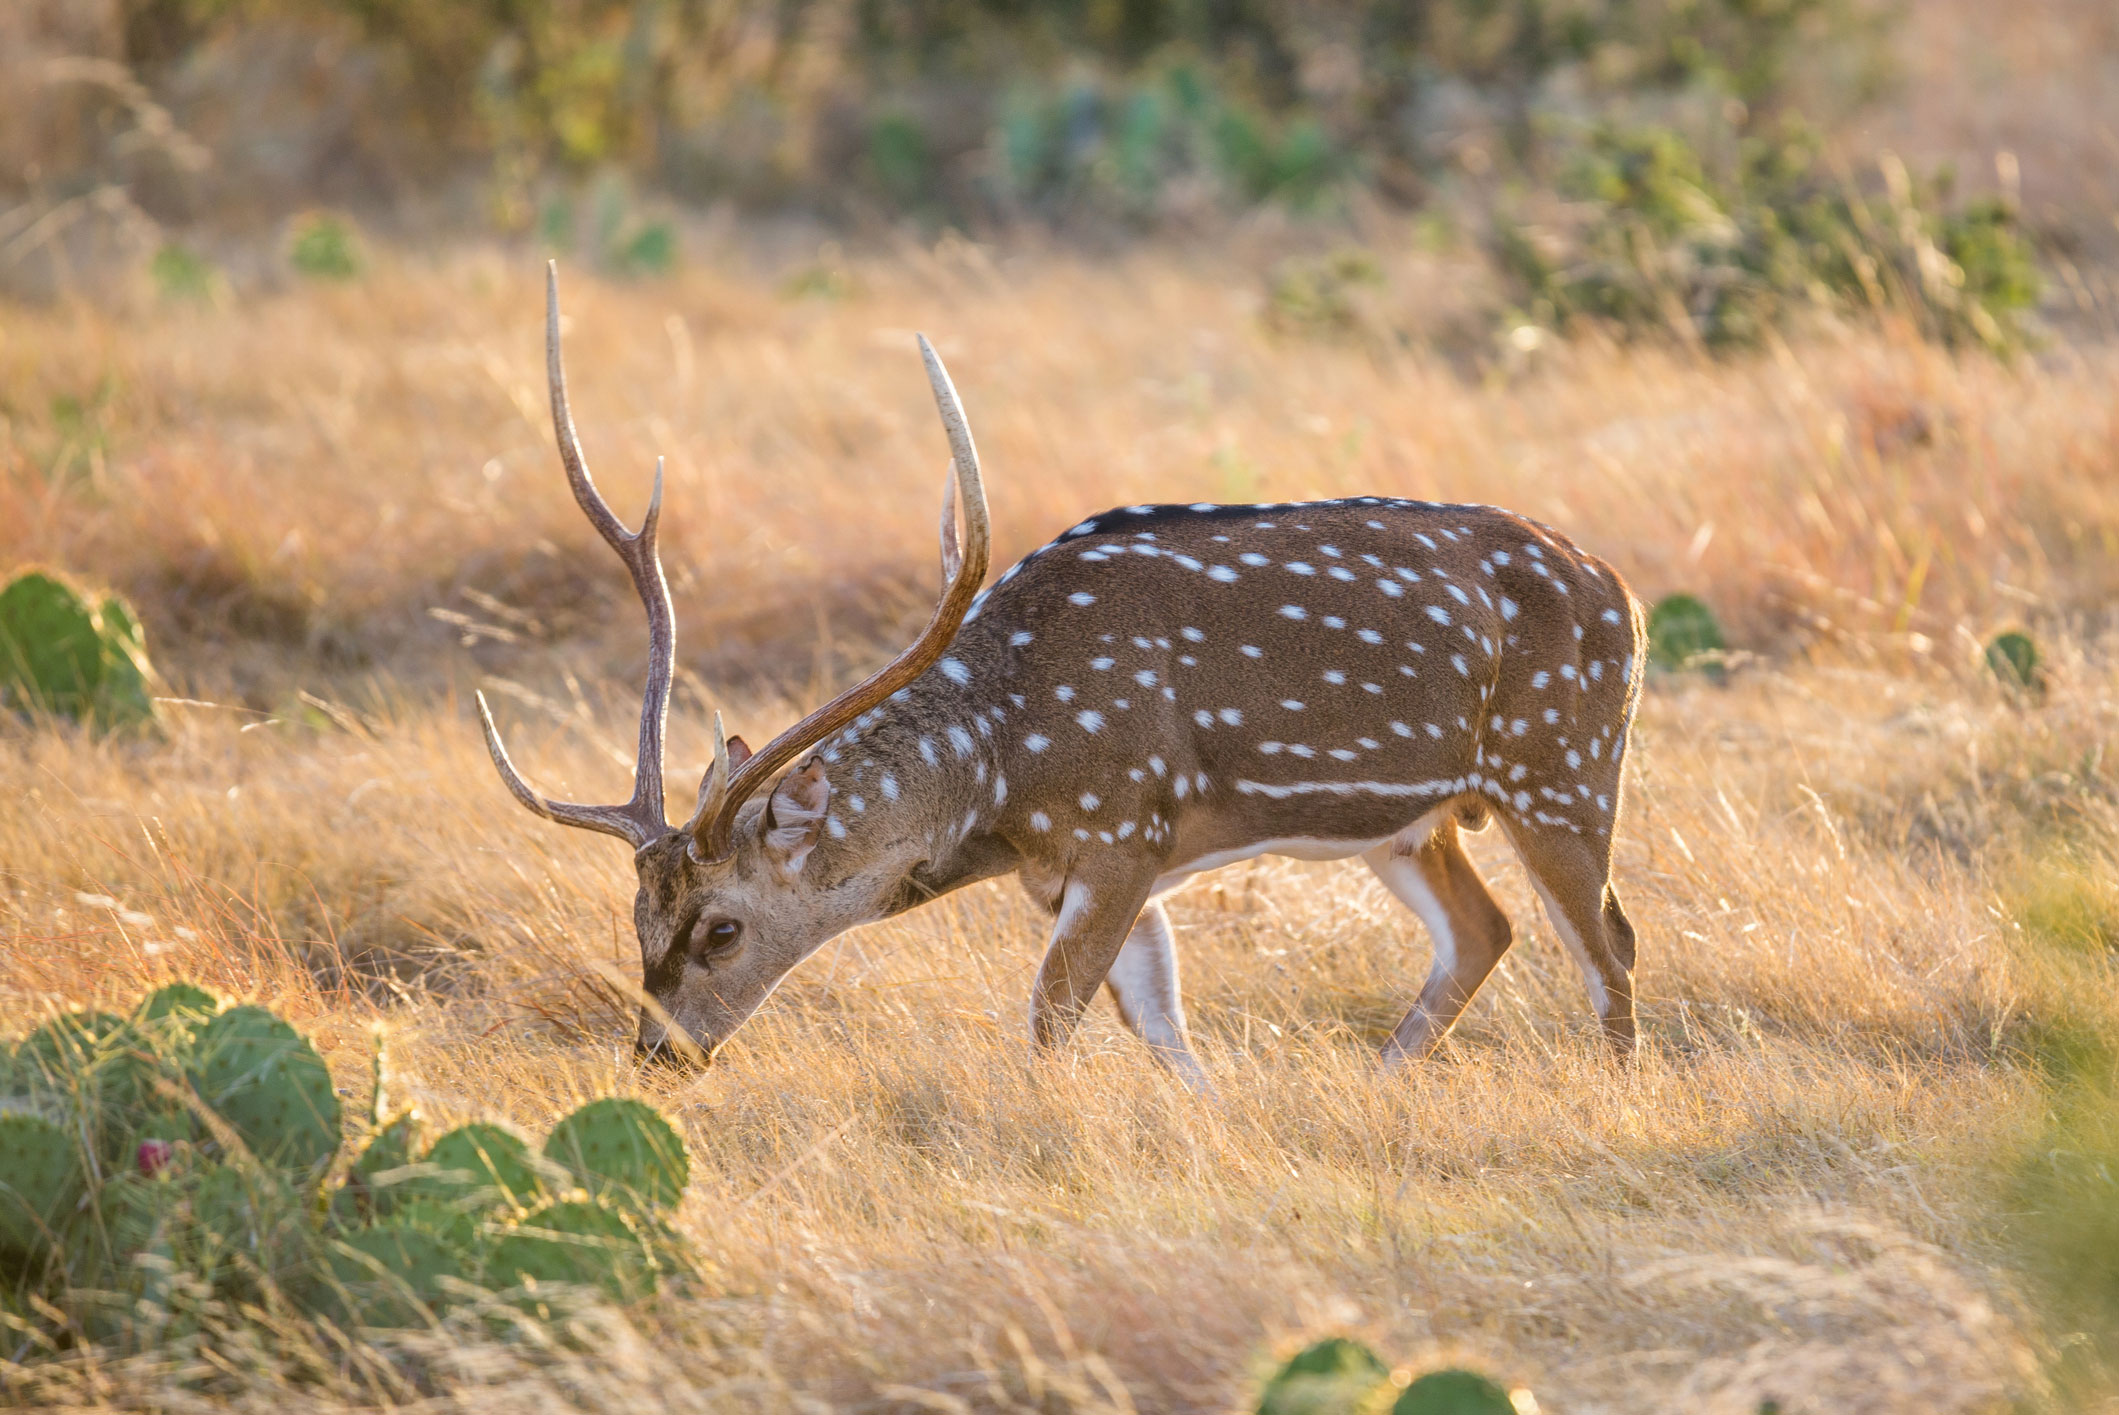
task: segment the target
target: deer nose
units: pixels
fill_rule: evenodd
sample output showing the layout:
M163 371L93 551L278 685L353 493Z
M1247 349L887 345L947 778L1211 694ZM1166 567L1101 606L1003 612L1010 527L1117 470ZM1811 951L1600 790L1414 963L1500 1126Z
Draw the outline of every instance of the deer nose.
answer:
M680 1048L671 1044L666 1033L651 1041L644 1037L636 1037L635 1058L637 1064L650 1064L688 1070L702 1067L711 1063L711 1053L699 1048Z

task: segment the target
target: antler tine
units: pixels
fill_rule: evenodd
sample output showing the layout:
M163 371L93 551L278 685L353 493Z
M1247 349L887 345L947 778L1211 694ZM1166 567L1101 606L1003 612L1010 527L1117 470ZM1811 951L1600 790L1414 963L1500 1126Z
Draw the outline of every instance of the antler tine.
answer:
M986 576L990 558L990 523L975 446L958 395L938 355L923 334L918 343L951 450L953 479L945 485L942 552L946 583L942 596L920 636L885 667L799 721L729 774L720 755L710 777L727 783L711 800L703 784L699 811L691 825L695 855L708 860L727 858L736 814L745 801L787 764L911 682L941 657L961 625ZM961 499L965 531L960 545L955 534L953 502Z
M555 437L573 496L592 525L624 562L647 615L649 638L647 681L643 697L632 797L621 806L586 806L538 798L513 770L481 700L488 746L503 778L517 799L546 818L622 836L637 848L664 834L663 740L674 666L674 615L658 551L657 536L664 483L664 464L658 457L654 489L638 533L629 533L598 492L580 449L569 406L562 358L556 262L547 263L547 370Z
M945 581L955 579L961 567L962 557L957 528L956 493L956 479L953 460L951 467L945 471L941 512L939 524L943 573Z
M695 852L699 826L718 806L728 788L730 780L730 758L722 715L717 709L713 715L713 733L714 755L708 770L702 777L694 811L684 827L685 832L693 835Z
M626 807L596 807L547 800L536 793L514 768L493 720L488 704L481 690L475 695L486 744L493 763L510 791L523 806L544 818L613 835L626 840L637 849L653 837L645 835L636 819Z

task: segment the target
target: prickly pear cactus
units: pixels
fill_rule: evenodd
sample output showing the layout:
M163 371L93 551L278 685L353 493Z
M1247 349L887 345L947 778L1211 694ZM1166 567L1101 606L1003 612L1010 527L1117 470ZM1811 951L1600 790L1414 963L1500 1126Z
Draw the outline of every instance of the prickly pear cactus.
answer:
M190 1078L201 1099L228 1122L255 1156L266 1163L300 1173L317 1169L335 1153L341 1141L339 1104L327 1065L294 1029L261 1006L240 1006L214 1016L197 1034Z
M50 574L34 570L20 575L0 591L0 702L20 712L45 713L112 727L148 721L154 714L143 637L136 619L114 598L94 605L67 583Z
M647 1295L656 1287L656 1264L647 1244L625 1213L588 1200L563 1200L529 1214L520 1223L496 1234L487 1255L485 1270L488 1285L498 1288L551 1284L597 1287L616 1300L629 1301Z
M1285 1363L1267 1382L1257 1407L1258 1415L1350 1415L1367 1406L1389 1379L1389 1369L1366 1345L1344 1338L1329 1338L1309 1346Z
M679 1200L689 1180L689 1159L681 1138L655 1108L635 1099L611 1097L584 1104L554 1127L545 1146L545 1156L571 1172L591 1194L652 1209L671 1207Z
M0 1113L0 1247L25 1256L40 1254L73 1211L85 1183L76 1142L62 1126L43 1116L22 1112Z
M508 1128L484 1121L459 1127L428 1146L416 1111L389 1113L378 1037L374 1094L358 1153L334 1185L325 1170L341 1144L340 1105L325 1063L295 1030L260 1006L226 1007L204 989L175 983L148 995L128 1016L84 1011L53 1018L15 1046L0 1042L0 1298L11 1317L62 1322L74 1341L126 1351L198 1336L230 1313L287 1305L353 1326L418 1326L484 1286L543 1307L555 1285L629 1301L654 1291L663 1272L687 1268L682 1240L655 1211L675 1204L688 1178L689 1163L677 1133L640 1101L598 1100L560 1123L541 1154Z

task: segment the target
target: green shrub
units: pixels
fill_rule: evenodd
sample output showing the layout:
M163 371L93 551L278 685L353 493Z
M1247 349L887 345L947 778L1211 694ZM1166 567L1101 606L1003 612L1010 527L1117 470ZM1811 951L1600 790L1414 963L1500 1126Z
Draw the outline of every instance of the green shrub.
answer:
M667 275L678 263L681 242L674 222L644 213L629 183L615 171L605 171L582 191L559 190L546 197L537 222L538 239L550 250L562 253L585 249L604 273L624 279Z
M1361 291L1382 286L1383 274L1371 253L1351 248L1320 259L1299 259L1282 263L1268 278L1265 323L1275 332L1332 338L1358 333L1362 325Z
M425 1324L450 1306L500 1295L545 1306L570 1287L628 1301L647 1296L684 1263L681 1243L662 1218L687 1183L690 1162L673 1128L643 1102L612 1098L588 1103L558 1124L540 1156L504 1126L474 1122L425 1145L416 1114L386 1115L379 1044L376 1097L356 1156L347 1164L339 1104L326 1064L295 1030L260 1006L227 1007L188 983L151 993L129 1017L93 1012L65 1013L0 1051L0 1314L20 1327L55 1323L109 1347L132 1348L203 1331L232 1312L288 1313L374 1327Z
M890 202L902 208L915 206L929 198L932 159L926 134L915 119L903 113L885 113L873 123L868 134L867 157L870 175Z
M309 213L296 219L291 229L287 251L289 264L300 274L314 279L334 281L350 281L360 274L363 263L355 230L345 218L330 213Z
M1317 121L1301 114L1275 112L1198 66L1181 64L1122 77L1078 79L1050 88L1020 84L1001 101L996 118L992 195L1003 207L1071 216L1090 213L1135 223L1152 223L1173 193L1191 187L1211 191L1233 206L1273 202L1299 209L1314 207L1356 170L1352 152Z
M2032 255L2008 205L1990 201L1953 209L1947 176L1917 181L1889 157L1868 189L1829 167L1816 134L1793 120L1759 135L1720 134L1713 145L1734 154L1718 164L1673 129L1596 124L1576 134L1559 185L1579 202L1574 218L1539 242L1513 223L1500 223L1492 250L1518 304L1508 318L1558 326L1584 319L1623 331L1665 330L1714 345L1749 345L1807 311L1894 312L1941 341L2008 351L2024 342L2022 316L2036 301L2038 286Z
M211 298L219 287L219 272L206 260L180 242L170 242L161 246L150 260L149 273L160 298L171 301L203 301Z
M55 715L108 728L138 725L152 720L154 709L143 631L129 609L113 595L96 603L68 583L47 572L29 570L0 589L0 704L21 713Z

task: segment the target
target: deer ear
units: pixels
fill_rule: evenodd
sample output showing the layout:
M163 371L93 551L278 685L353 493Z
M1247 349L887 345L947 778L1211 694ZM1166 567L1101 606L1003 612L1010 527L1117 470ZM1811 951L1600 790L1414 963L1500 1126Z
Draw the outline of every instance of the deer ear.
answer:
M732 771L742 765L753 753L741 735L729 737L726 742L730 768Z
M832 788L821 761L813 757L803 768L783 779L769 799L760 824L765 850L784 874L791 876L800 872L822 831Z

